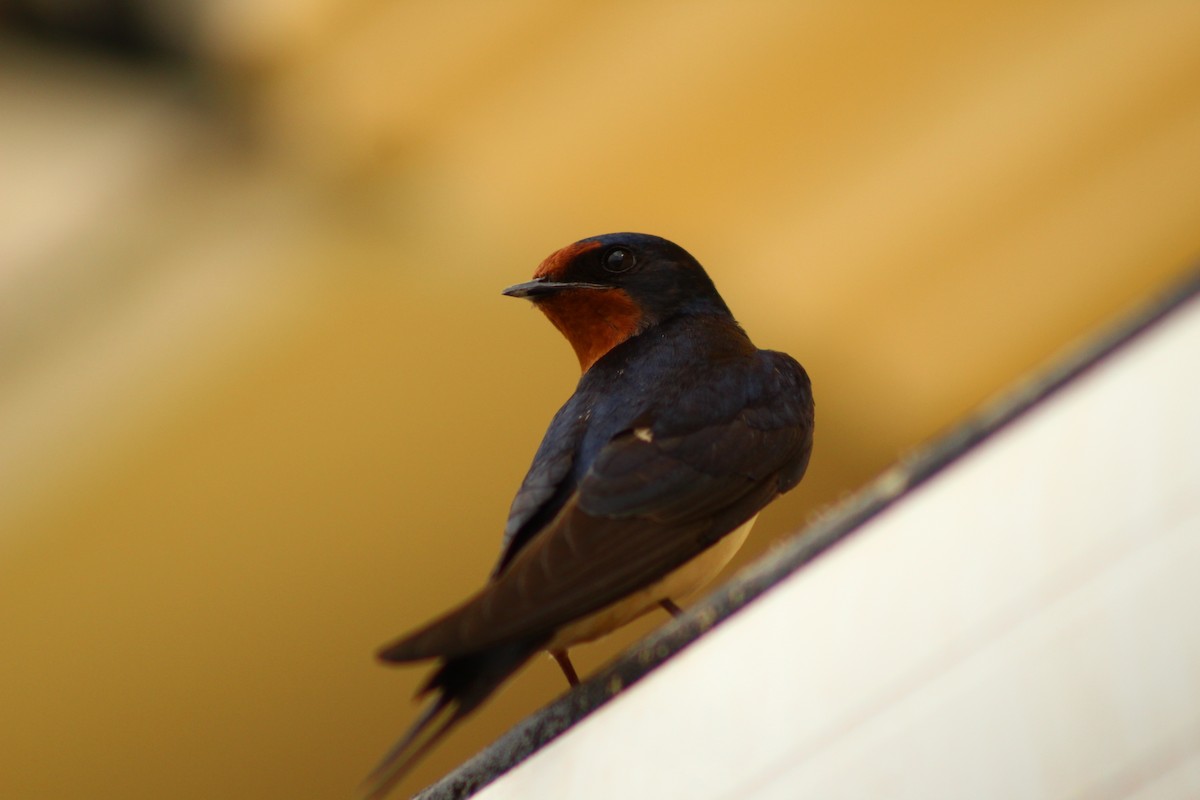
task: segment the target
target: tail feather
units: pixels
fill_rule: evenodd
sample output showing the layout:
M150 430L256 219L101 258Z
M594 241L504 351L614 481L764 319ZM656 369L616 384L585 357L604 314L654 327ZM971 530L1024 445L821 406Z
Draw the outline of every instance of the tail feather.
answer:
M442 695L432 703L405 735L393 746L367 777L363 785L363 800L381 800L411 769L464 715L461 706Z
M539 641L506 644L479 653L446 659L417 693L418 698L436 690L437 696L405 734L388 752L365 780L362 788L364 800L380 800L459 722L471 713L506 679L545 644Z

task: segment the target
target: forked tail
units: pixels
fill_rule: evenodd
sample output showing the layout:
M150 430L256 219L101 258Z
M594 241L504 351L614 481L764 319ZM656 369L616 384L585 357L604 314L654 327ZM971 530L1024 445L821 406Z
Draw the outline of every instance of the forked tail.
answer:
M479 653L451 658L443 662L418 692L417 698L436 691L436 697L406 733L389 751L365 780L362 789L363 800L381 800L455 725L472 712L505 680L542 647L541 643L520 642L502 645Z

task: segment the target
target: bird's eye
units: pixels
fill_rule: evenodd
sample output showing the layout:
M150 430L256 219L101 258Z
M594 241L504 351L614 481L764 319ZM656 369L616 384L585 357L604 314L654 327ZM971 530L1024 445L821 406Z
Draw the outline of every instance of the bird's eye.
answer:
M627 271L635 265L636 259L633 253L623 248L614 248L607 253L604 258L604 267L608 272L615 273L619 273Z

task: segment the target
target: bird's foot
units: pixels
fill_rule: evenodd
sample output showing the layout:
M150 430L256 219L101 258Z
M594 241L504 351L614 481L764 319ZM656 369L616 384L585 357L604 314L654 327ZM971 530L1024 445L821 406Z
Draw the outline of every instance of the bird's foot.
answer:
M665 598L659 601L659 605L668 613L673 617L679 617L684 611L669 598Z
M580 681L576 671L565 650L550 651L550 653L555 659L571 687L579 685Z

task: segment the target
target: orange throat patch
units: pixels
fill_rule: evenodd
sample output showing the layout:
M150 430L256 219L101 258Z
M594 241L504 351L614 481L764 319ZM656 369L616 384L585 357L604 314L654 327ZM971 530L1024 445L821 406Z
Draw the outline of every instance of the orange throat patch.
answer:
M628 293L620 289L570 289L539 300L537 306L570 343L579 359L582 372L586 372L593 364L612 349L640 331L642 319L641 311Z

